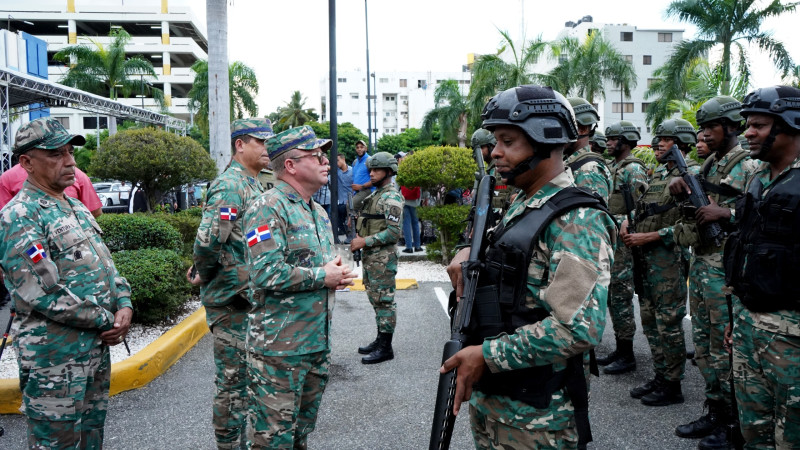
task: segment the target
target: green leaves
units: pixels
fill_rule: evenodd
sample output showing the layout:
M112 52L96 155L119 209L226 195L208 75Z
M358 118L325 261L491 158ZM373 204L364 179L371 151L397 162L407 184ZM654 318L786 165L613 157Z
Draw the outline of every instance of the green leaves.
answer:
M418 151L404 159L399 166L397 178L398 184L405 186L418 186L425 190L431 191L438 199L437 203L441 203L442 196L448 191L458 188L467 188L472 186L477 168L473 158L471 149L459 147L446 147L432 146Z
M159 322L175 313L186 300L191 287L184 277L185 270L180 256L174 251L150 248L151 249L127 250L113 253L112 258L121 275L127 279L131 287L131 299L135 313L134 322L149 324Z

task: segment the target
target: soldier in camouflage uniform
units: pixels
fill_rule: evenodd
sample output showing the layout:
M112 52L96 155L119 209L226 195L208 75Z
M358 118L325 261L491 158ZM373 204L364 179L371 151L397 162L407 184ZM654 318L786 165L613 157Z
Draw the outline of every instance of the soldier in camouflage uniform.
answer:
M247 412L247 375L245 341L249 303L248 284L249 268L247 264L242 215L253 199L263 191L261 184L256 178L269 161L264 141L274 134L269 120L261 118L236 119L231 126L231 145L232 159L227 169L212 182L206 196L206 201L194 248L194 261L197 274L190 282L201 286L201 299L206 311L207 322L214 338L213 352L216 370L212 422L218 449L238 448L245 427Z
M277 186L255 198L244 213L245 240L248 246L247 257L250 270L251 305L246 342L250 399L248 448L306 448L307 435L314 430L318 410L327 380L330 361L330 327L334 301L334 291L352 284L351 270L335 254L330 221L323 207L310 198L326 182L329 166L325 152L331 145L331 140L318 140L309 126L290 129L269 138L266 143L274 170L279 181Z
M677 436L694 439L705 438L701 442L704 448L725 448L729 445L725 434L728 424L735 419L731 414L731 393L729 388L730 364L728 355L723 346L723 333L728 320L728 308L723 288L725 284L722 258L725 240L718 243L702 241L697 226L717 221L725 231L733 231L733 210L736 198L743 192L746 181L755 168L755 163L739 145L737 137L743 129L743 119L740 114L741 103L730 96L717 96L703 104L695 114L703 142L712 153L702 165L699 177L707 195L711 197L713 203L696 211L685 209L684 216L674 228L674 240L684 248L692 247L694 256L689 275L689 292L696 363L705 381L706 413L699 418L676 428ZM669 187L672 195L684 195L689 190L683 180L678 178L671 182Z
M396 244L402 232L401 228L404 199L391 182L392 176L397 173L397 160L388 152L378 152L367 162L371 185L377 188L363 202L356 226L357 236L349 243L352 252L364 249L362 257L364 286L376 316L377 336L375 340L366 346L358 348L358 353L367 355L361 359L363 364L373 364L393 359L392 339L396 324L395 281L398 260Z
M621 226L621 237L628 248L641 247L647 267L644 283L645 292L640 294L639 298L642 326L653 356L654 378L646 383L631 390L630 395L648 406L664 406L684 402L681 387L685 366L685 346L682 327L682 320L686 313L687 275L684 264L679 263L685 259L681 247L674 244L673 227L680 216L679 203L671 195L667 187L671 179L680 175L673 161L665 162L661 158L676 144L684 156L689 153L696 140L695 130L689 121L681 119L670 119L663 122L656 128L655 135L659 140L659 145L654 150L659 163L644 195L637 205L636 219L637 225L636 233L627 233L627 219ZM695 162L689 170L696 174L699 167Z
M101 237L101 230L94 218L82 203L64 195L64 189L75 182L73 144L84 145L83 136L69 134L57 120L42 117L24 125L17 131L14 152L28 176L21 190L2 210L0 232L0 265L16 309L19 329L13 343L18 355L20 388L23 395L22 411L27 417L29 449L69 448L101 449L108 401L111 366L108 346L120 344L129 329L132 313L130 285L118 272Z
M585 99L578 97L570 97L568 99L573 108L578 125L579 137L574 143L568 144L564 154L565 164L572 172L576 186L585 188L596 193L607 203L611 192L612 176L603 158L591 150L589 141L596 131L597 124L600 118L594 107Z
M605 153L607 145L607 140L605 134L599 130L595 130L594 134L590 138L589 140L592 151L601 155Z
M742 302L734 302L733 349L733 373L739 417L746 448L798 448L800 441L800 290L797 280L797 269L800 265L800 210L797 206L800 200L800 89L787 86L774 86L755 90L744 98L741 114L748 121L745 133L752 157L762 161L748 182L745 198L738 201L736 210L737 234L731 237L725 252L725 267L729 283Z
M274 171L268 167L261 170L258 175L258 179L263 188L264 191L271 189L277 185L277 179L275 176Z
M519 258L512 269L517 273L522 272L524 281L514 300L522 311L540 313L540 320L521 319L524 325L494 335L465 348L443 363L442 373L457 367L457 382L454 412L459 412L461 401L470 400L470 419L476 448L487 449L514 448L576 448L579 440L575 410L579 402L561 382L553 391L544 388L547 379L532 386L525 373L549 368L559 372L567 367L573 368L566 379L585 384L581 356L597 344L604 328L607 292L617 229L611 216L592 207L579 206L548 222L527 244L532 252L530 260ZM498 143L493 152L498 172L510 184L523 190L503 218L500 227L512 230L527 214L539 211L574 185L571 174L563 167L562 153L565 145L577 138L577 127L570 104L562 95L547 87L521 86L500 93L487 104L482 115L484 127L493 131ZM520 392L520 386L539 400L523 399L511 392ZM448 272L456 289L462 283L450 264ZM517 318L517 310L509 311L503 308L503 320ZM495 383L497 375L515 378L515 383ZM527 111L521 120L511 111ZM480 379L480 385L474 392L471 386Z
M614 263L609 291L608 305L616 338L616 349L609 355L597 359L598 365L605 365L604 374L618 374L636 370L636 364L633 352L633 340L636 327L633 302L633 263L630 249L623 245L618 245L615 252ZM613 189L609 199L609 207L619 224L627 217L627 213L621 187L624 183L628 186L635 200L647 189L647 171L643 162L630 154L641 137L636 126L628 121L619 121L606 128L605 134L609 153L615 158L610 167L613 177Z
M476 159L481 157L485 168L485 174L495 177L495 185L494 194L492 198L492 206L497 214L498 219L502 216L510 204L514 190L509 186L503 182L497 174L494 161L490 155L496 145L496 141L493 134L487 130L480 128L474 132L471 138L471 144L475 153L476 163L480 162Z

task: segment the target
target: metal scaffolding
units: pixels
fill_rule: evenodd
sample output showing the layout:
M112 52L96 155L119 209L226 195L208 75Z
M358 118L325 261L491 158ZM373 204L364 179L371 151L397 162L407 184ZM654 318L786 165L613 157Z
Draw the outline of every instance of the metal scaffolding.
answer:
M182 135L186 135L187 125L186 121L170 116L157 113L133 106L126 105L100 96L14 71L0 68L0 145L0 153L2 157L0 164L0 173L10 167L10 158L13 141L11 134L12 117L38 109L52 107L64 107L82 110L100 115L138 121L164 127L168 131L173 131Z

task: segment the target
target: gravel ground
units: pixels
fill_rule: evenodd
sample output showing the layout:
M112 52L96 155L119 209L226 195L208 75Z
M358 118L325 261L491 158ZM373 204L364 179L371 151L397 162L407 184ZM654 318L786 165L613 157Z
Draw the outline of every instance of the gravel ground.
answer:
M163 324L147 326L134 324L131 328L126 339L132 355L144 348L171 328L199 308L200 304L199 300L195 298L187 302L181 313L171 320ZM401 261L398 265L397 279L416 279L419 283L424 281L445 282L449 280L442 265L426 261ZM12 345L7 345L0 361L0 378L18 378L18 367L16 353ZM129 357L124 345L111 346L111 357L112 363L121 361ZM355 267L354 271L358 278L362 278L362 267ZM14 336L16 327L12 325L12 331L9 335Z

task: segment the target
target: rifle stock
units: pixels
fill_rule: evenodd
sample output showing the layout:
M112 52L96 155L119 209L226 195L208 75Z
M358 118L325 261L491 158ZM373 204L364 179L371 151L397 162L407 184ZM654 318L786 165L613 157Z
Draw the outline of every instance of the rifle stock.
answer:
M646 263L644 257L643 251L641 247L632 247L631 251L633 263L633 272L635 292L639 295L644 295L644 274L646 270ZM620 190L623 196L628 219L628 233L636 233L636 211L635 202L630 187L627 183L620 184Z
M688 196L689 202L697 209L710 204L707 194L698 180L687 171L687 165L684 158L677 145L673 145L670 149L661 159L662 163L673 162L678 170L679 174L689 188L691 192ZM713 243L717 246L720 246L723 238L723 230L717 221L697 227L700 231L700 236L703 243Z
M494 187L494 178L486 174L481 180L474 198L471 216L472 242L468 261L462 262L462 273L464 285L464 296L459 300L451 326L451 338L444 346L442 363L454 355L465 346L468 337L473 304L480 274L480 259L485 246L484 238L488 226L492 224L488 217L492 214L491 203ZM444 374L440 374L439 379L429 446L429 450L445 450L449 448L456 416L453 413L455 394L457 371L454 369Z

